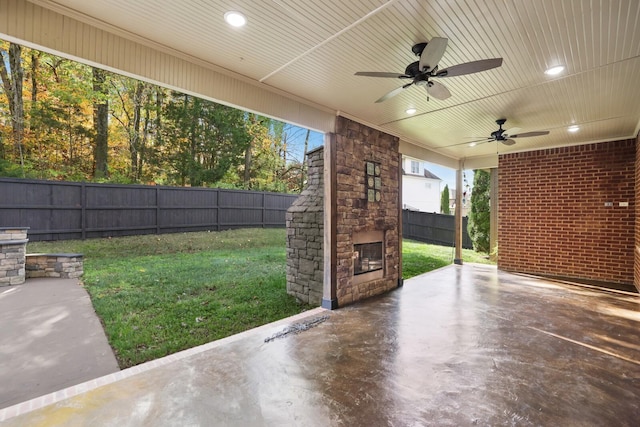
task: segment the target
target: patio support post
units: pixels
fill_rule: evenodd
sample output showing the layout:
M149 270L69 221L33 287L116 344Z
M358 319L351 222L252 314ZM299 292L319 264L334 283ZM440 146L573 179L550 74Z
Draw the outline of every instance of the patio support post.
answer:
M323 247L324 255L324 270L323 289L322 308L333 309L338 308L337 293L337 261L336 236L337 232L336 223L337 190L336 179L336 133L325 134L324 143L324 234L324 243Z
M403 202L402 198L403 190L402 186L403 180L403 175L402 166L400 167L398 169L398 186L399 184L398 193L398 253L398 287L402 287L404 283L402 273L402 256L403 234ZM398 164L402 165L402 153L398 153Z
M456 172L456 190L455 213L455 254L454 263L460 265L463 263L462 256L462 194L463 190L462 179L462 163L460 163Z
M497 255L496 250L498 243L498 169L493 167L490 171L490 232L489 251L492 261L497 261Z

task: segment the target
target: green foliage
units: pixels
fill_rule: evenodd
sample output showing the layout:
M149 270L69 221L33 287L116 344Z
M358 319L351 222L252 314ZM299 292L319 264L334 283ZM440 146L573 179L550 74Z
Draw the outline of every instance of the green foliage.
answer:
M450 207L450 196L449 191L448 184L446 184L441 194L440 211L441 213L449 215L451 214Z
M471 208L469 213L468 226L468 232L473 244L475 250L479 252L489 253L490 227L490 172L483 170L474 170L474 181L473 190L471 196Z
M200 186L220 180L231 166L240 162L250 140L244 113L242 111L177 92L172 92L165 107L164 113L168 120L166 124L164 134L170 148L169 160L176 180L183 185Z
M12 114L7 95L9 86L0 85L0 158L6 162L0 168L0 176L34 177L48 179L127 183L153 183L167 185L211 186L218 184L225 187L284 192L300 191L300 169L288 166L285 123L225 106L200 98L166 89L28 48L24 47L19 50L24 79L23 101L24 107L24 129L19 145L15 143ZM0 40L0 53L7 52L10 44ZM7 80L13 76L9 67ZM105 109L111 120L105 120Z

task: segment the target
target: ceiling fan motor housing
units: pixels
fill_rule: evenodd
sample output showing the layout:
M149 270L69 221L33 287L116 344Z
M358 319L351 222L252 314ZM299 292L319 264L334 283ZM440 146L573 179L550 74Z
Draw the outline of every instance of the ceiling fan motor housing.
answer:
M417 56L420 56L424 50L428 43L426 42L421 42L423 43L419 43L415 44L412 48L412 52Z
M503 135L505 131L506 130L502 129L502 126L506 121L505 117L501 119L497 119L496 122L499 126L498 130L491 133L492 138L499 141L503 141L507 138Z

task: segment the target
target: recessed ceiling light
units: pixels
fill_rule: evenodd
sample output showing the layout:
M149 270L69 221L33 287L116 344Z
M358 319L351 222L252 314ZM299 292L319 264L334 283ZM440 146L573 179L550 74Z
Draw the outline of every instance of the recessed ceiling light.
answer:
M406 111L406 113L410 115L415 114L417 110L414 108L408 108Z
M564 66L560 65L549 68L545 72L545 74L550 75L557 75L561 73L564 69Z
M469 147L474 147L478 144L475 142L473 142L469 144Z
M568 131L573 133L578 131L579 129L580 128L576 125L573 125L567 128Z
M247 21L246 17L241 13L236 11L229 11L224 14L224 18L227 23L232 26L237 27L241 27L245 25Z

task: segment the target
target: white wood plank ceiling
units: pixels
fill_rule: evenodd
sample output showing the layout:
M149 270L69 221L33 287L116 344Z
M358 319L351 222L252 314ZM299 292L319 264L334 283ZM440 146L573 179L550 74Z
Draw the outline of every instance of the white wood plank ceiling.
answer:
M636 137L640 120L640 0L207 0L32 0L37 4L110 31L154 42L329 109L455 159L492 158L501 153ZM408 64L419 59L410 51L413 44L428 41L435 36L450 39L439 69L470 61L498 57L505 58L502 67L480 73L438 80L449 88L453 96L443 101L428 97L423 87L411 87L383 103L374 103L377 98L408 81L354 76L355 71L384 71L403 73ZM495 119L507 118L506 128L518 127L522 133L548 129L549 135L518 139L513 147L493 142L470 147L467 142L489 136L497 127ZM232 28L222 20L225 11L241 11L248 19L246 27ZM564 64L565 70L554 78L544 74L546 68ZM569 125L579 125L579 132L568 133ZM404 111L412 106L417 112L410 116Z

